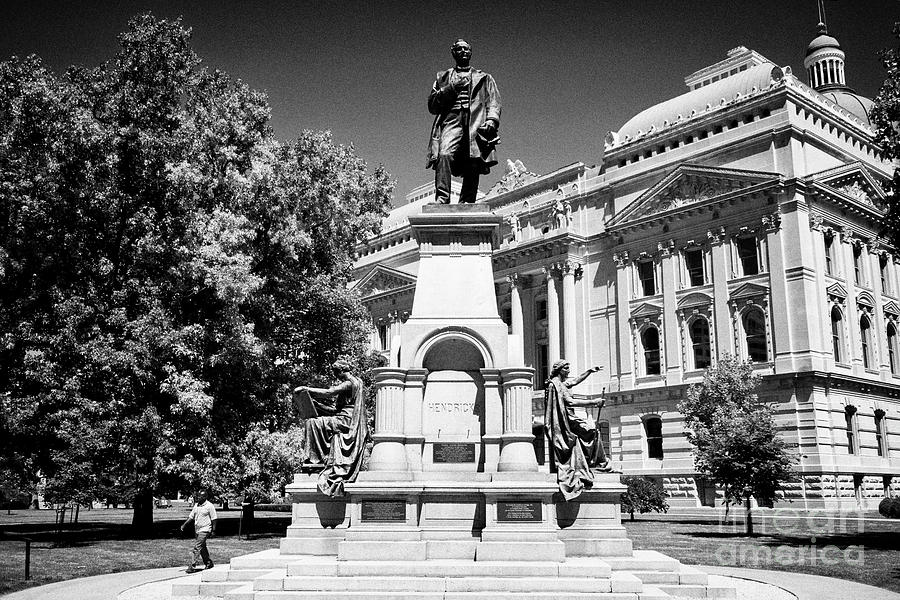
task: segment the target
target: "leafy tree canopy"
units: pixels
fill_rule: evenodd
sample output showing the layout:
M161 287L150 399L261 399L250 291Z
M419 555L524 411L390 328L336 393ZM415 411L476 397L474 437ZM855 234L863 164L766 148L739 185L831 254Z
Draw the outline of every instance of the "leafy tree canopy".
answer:
M897 47L884 50L881 54L881 59L887 73L886 78L874 100L874 105L869 116L876 131L875 142L881 147L881 155L886 159L896 161L900 158L900 21L893 26L893 34L898 40ZM890 238L894 246L900 247L900 184L900 169L895 167L893 178L886 186L888 197L888 208L882 234Z
M687 438L694 447L695 467L723 488L726 502L738 505L753 496L762 504L769 504L774 501L783 483L792 478L791 468L795 460L778 432L773 416L773 406L759 399L755 391L761 382L750 364L727 356L706 371L703 382L689 387L686 399L679 404L679 411L684 414Z
M271 451L263 461L282 463L291 421L289 391L292 382L313 380L339 354L365 361L366 313L347 286L355 245L377 231L389 205L393 185L381 167L370 173L351 147L336 145L329 133L305 131L288 144L273 139L266 96L222 72L205 67L190 45L191 32L178 21L159 20L146 13L130 21L116 56L97 68L70 68L63 76L52 73L38 57L14 58L0 64L0 384L3 433L14 439L20 455L4 452L4 465L32 477L38 471L48 479L48 491L60 500L108 494L145 503L155 489L204 484L223 490L247 483L248 462L235 457L253 454L254 439Z

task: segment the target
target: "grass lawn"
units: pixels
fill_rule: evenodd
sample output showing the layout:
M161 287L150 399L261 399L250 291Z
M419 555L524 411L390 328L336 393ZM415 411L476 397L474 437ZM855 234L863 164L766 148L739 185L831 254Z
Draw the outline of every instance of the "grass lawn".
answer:
M770 515L754 518L755 537L745 537L743 521L719 523L711 519L702 519L670 515L659 519L651 515L638 516L633 523L623 516L623 523L636 549L657 550L689 564L721 565L805 573L861 582L900 593L900 520L857 519L855 515L819 515L793 519L779 519Z
M15 510L8 516L5 511L0 512L0 594L57 581L107 573L139 569L189 565L193 537L179 531L190 510L184 504L170 509L154 511L155 531L151 537L136 539L131 536L130 526L132 511L124 509L97 509L80 512L78 524L68 524L58 533L54 525L54 510ZM220 511L217 535L209 541L210 556L215 563L225 564L233 557L277 546L290 522L290 513L257 511L253 530L249 539L237 536L240 510ZM31 537L31 580L24 581L24 537Z

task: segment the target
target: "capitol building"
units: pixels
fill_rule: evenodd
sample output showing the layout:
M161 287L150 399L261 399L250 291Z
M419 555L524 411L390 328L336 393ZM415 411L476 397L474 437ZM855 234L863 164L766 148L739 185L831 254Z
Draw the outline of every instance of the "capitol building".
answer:
M571 361L573 374L597 364L602 370L576 390L594 398L605 389L607 402L598 419L613 464L627 474L648 476L664 486L674 507L721 505L721 491L697 474L677 406L691 384L702 381L705 369L727 354L750 360L763 379L759 396L775 404L779 428L797 458L795 480L787 484L783 497L799 508L871 509L900 485L900 252L879 236L884 211L882 183L890 178L894 167L880 158L868 114L873 102L848 88L841 45L821 27L807 49L803 74L775 64L754 50L738 46L719 61L685 77L686 92L642 111L607 136L602 161L595 167L576 162L541 176L510 160L505 176L478 201L504 217L501 245L492 254L498 310L518 346L513 350L536 371L533 402L535 449L542 469L549 469L541 422L548 365L562 357ZM382 233L359 248L353 282L374 321L373 345L395 366L399 355L399 329L411 310L418 265L418 248L407 218L434 199L432 184L415 189L384 221Z

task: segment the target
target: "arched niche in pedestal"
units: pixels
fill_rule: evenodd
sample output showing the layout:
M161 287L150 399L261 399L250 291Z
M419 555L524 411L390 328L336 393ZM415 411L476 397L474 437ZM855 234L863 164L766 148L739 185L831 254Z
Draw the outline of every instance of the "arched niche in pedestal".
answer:
M437 333L423 343L416 357L418 365L429 372L425 380L422 416L422 433L425 439L423 466L424 470L484 470L482 438L485 432L485 381L482 371L494 363L485 343L474 333L461 329L449 329Z

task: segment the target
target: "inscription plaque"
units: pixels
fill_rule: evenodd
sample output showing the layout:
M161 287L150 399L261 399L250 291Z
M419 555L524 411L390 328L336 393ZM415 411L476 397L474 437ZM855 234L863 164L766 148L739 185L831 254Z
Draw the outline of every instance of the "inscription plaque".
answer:
M379 500L375 501L363 500L361 503L361 521L368 521L391 522L406 522L406 502L401 500Z
M474 463L476 459L475 444L467 443L435 442L433 445L433 463Z
M542 522L542 505L540 501L497 501L497 520L500 522Z

